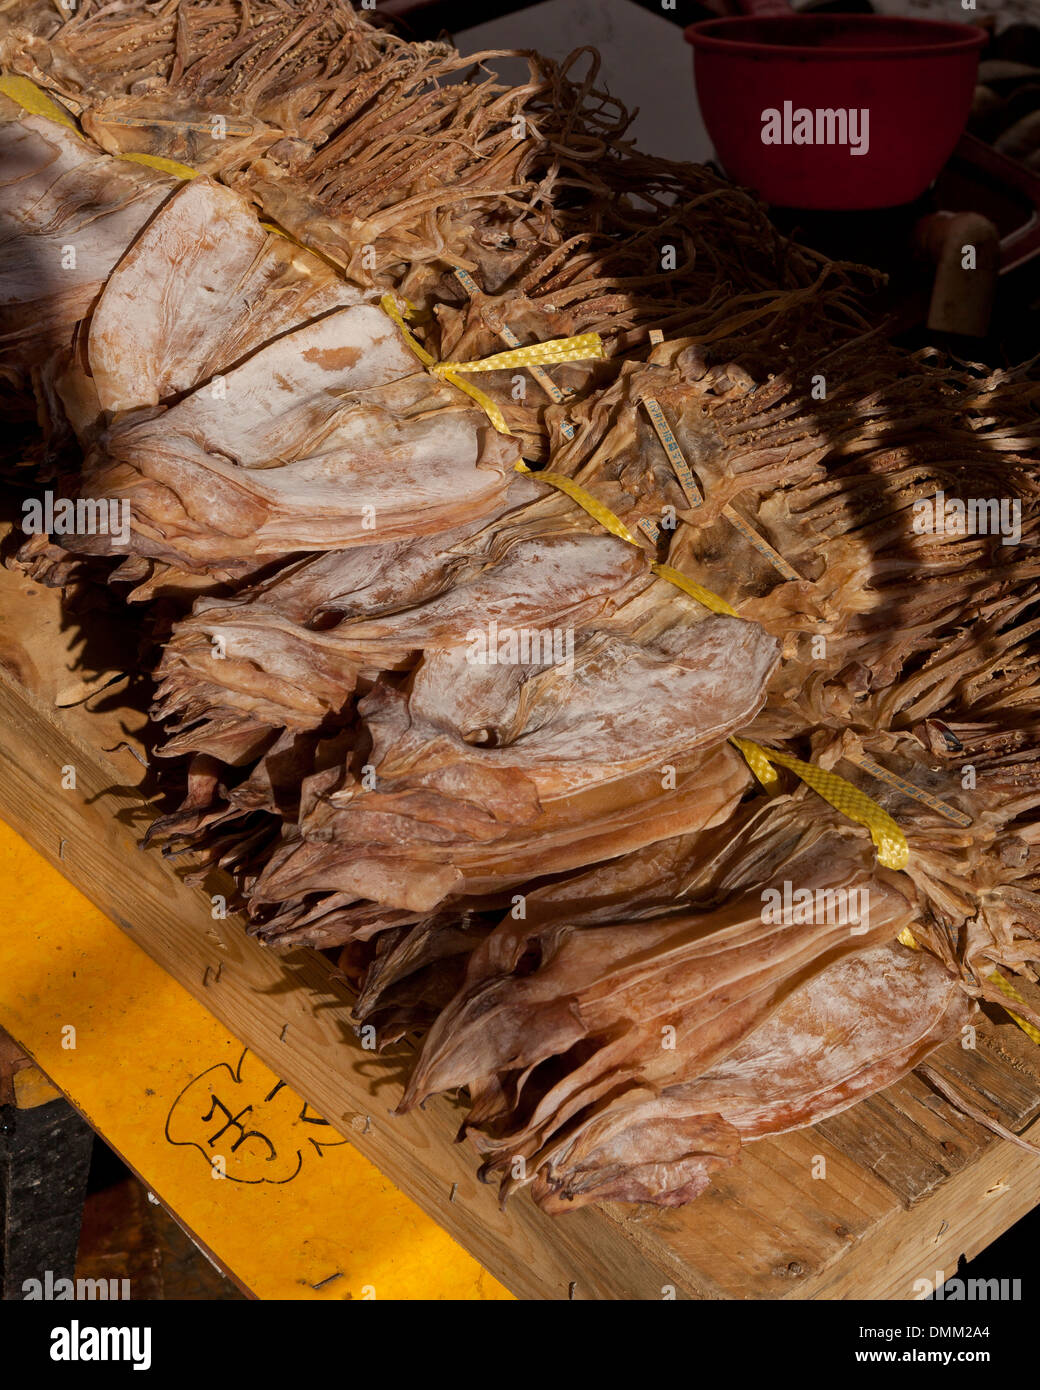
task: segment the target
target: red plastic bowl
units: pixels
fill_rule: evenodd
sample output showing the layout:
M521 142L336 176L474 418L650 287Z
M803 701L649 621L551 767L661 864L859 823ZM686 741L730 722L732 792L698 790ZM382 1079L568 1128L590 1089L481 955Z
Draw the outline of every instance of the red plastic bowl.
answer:
M862 209L893 206L912 201L928 187L954 149L969 113L984 32L966 25L873 16L792 16L771 18L737 17L700 22L683 31L694 49L694 73L703 118L723 167L735 181L751 186L773 205L812 209ZM849 143L763 143L764 111L783 113L787 101L791 111L869 111L866 153L854 154ZM840 136L840 125L823 117L818 132ZM794 136L794 119L780 135ZM799 133L810 130L803 117ZM814 113L811 134L818 130Z

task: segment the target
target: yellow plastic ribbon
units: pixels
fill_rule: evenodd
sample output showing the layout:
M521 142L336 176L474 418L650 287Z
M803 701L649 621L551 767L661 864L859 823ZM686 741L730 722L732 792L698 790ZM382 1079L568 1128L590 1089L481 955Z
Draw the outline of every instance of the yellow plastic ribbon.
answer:
M569 477L553 472L543 471L535 473L521 460L516 466L517 471L529 474L563 492L615 536L641 549L645 549L630 529L604 504ZM739 616L734 608L725 600L668 564L652 562L650 567L653 573L667 580L712 611L730 616Z
M433 370L436 374L475 373L594 359L605 359L606 353L599 333L586 333L512 348L486 358L467 362L446 362L438 364Z
M997 985L1004 994L1011 999L1021 1003L1027 1002L1023 997L998 971L994 970L987 978L991 982ZM1040 1030L1007 1007L1003 1006L1010 1017L1029 1038L1035 1044L1040 1045Z
M526 369L554 403L561 404L567 399L567 395L539 365L528 363ZM479 287L469 272L456 266L455 275L468 295L473 299L480 294ZM515 349L521 346L519 339L508 325L499 322L496 329L499 337L506 343L507 347ZM566 439L574 438L575 428L569 420L565 419L559 422L559 427Z
M772 797L780 790L780 782L779 775L769 758L764 752L760 751L759 745L745 741L744 746L739 748L756 778Z
M545 363L577 361L606 356L599 334L589 333L511 349L484 359L470 362L438 362L414 336L397 307L392 295L386 293L380 301L382 309L397 325L409 347L431 374L449 382L469 396L482 408L497 431L512 438L513 432L508 428L499 405L485 393L463 379L465 374L535 366Z
M566 494L603 526L615 536L638 548L643 549L637 537L606 505L600 502L571 478L565 475L547 471L534 472L521 460L515 465L516 471L530 475Z
M436 360L413 335L400 312L392 295L386 294L381 297L380 305L383 310L397 325L411 350L428 369L436 365Z
M986 977L988 981L995 983L1006 996L1020 1003L1026 1002L1017 989L995 969ZM1006 1006L1002 1006L1007 1014L1034 1044L1040 1045L1040 1030ZM903 945L915 951L922 949L908 928L903 928L896 939Z
M909 850L905 835L893 818L866 794L838 775L779 751L764 748L750 741L734 737L731 741L745 754L789 769L819 795L845 816L867 828L875 846L879 862L894 870L904 869L909 859Z
M692 580L668 564L655 562L650 566L653 572L682 590L713 612L735 617L740 615L728 602L705 587Z
M464 380L453 371L445 369L445 364L440 364L414 336L397 307L392 295L386 293L380 300L382 309L397 325L410 349L430 372L443 378L472 398L485 411L495 430L506 435L512 435L497 403L480 390Z
M157 156L141 153L128 152L118 155L122 160L146 166L181 179L187 181L198 177L198 171L177 161L161 156Z
M404 318L410 322L420 324L427 324L433 317L431 310L428 308L421 310L410 300L403 295L399 297L402 298L405 305Z
M66 109L52 99L30 79L13 74L0 75L0 93L7 96L32 114L39 115L64 126L80 134L78 126Z
M66 127L82 138L82 132L67 110L45 93L39 86L29 79L15 74L5 74L0 77L0 92L16 102L29 113L41 116ZM184 180L191 180L198 176L198 171L182 163L165 157L133 152L124 152L115 157L124 161L137 163Z
M729 740L741 753L760 782L771 790L779 780L774 763L787 768L844 815L868 829L877 852L878 860L887 867L898 870L905 868L909 858L909 849L905 836L896 822L871 798L838 775L784 753L766 748L752 741L734 736ZM642 549L638 540L624 523L607 507L569 477L551 472L535 473L521 460L516 466L517 471L530 474L566 494L615 536ZM651 563L651 572L672 583L712 611L730 616L740 616L729 603L667 564Z

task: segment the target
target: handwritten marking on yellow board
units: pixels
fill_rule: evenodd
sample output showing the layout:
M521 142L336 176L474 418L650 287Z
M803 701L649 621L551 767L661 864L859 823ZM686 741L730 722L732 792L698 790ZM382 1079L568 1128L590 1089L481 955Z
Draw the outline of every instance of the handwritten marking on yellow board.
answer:
M211 1169L218 1159L221 1176L235 1182L284 1184L297 1178L306 1159L321 1158L327 1148L337 1147L348 1142L280 1079L271 1086L269 1074L245 1048L234 1067L221 1061L193 1078L177 1095L166 1119L165 1134L170 1144L194 1147Z

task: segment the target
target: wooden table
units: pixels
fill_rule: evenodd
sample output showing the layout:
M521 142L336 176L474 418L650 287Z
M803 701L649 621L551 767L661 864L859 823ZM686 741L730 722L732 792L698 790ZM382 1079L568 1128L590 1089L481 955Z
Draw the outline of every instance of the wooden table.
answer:
M454 1141L462 1110L446 1097L404 1117L393 1117L407 1054L378 1055L361 1047L350 1021L351 993L326 956L302 949L280 957L247 936L240 919L215 917L210 892L186 886L168 861L137 844L152 813L143 794L146 721L130 682L115 669L120 637L102 615L63 616L59 595L0 570L0 815L95 906L68 893L44 864L1 837L7 915L0 939L0 1025L8 1030L210 1251L248 1288L263 1297L504 1297L599 1299L913 1298L915 1283L974 1255L1040 1201L1040 1161L962 1116L915 1075L815 1128L756 1143L696 1201L680 1211L608 1205L550 1220L522 1192L501 1211L495 1190L477 1182L474 1152ZM1030 1127L1040 1111L1040 1051L1010 1021L980 1020L974 1049L950 1044L931 1060L937 1072L1017 1133ZM298 1174L287 1181L259 1182L256 1170L285 1179L285 1155L303 1154ZM63 1027L76 1028L76 1049L62 1048ZM211 1176L217 1155L226 1163L225 1179ZM279 1156L266 1169L262 1157L272 1142Z

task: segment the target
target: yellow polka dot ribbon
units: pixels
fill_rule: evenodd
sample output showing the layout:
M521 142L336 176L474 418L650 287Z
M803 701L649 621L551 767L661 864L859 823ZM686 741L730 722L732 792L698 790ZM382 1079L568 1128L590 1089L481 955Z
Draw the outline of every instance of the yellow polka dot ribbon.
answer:
M533 472L521 459L515 466L516 471L533 476L567 495L612 534L632 545L642 549L639 540L627 526L604 504L600 502L570 477L550 471Z
M408 327L392 296L386 293L380 301L382 309L397 325L409 347L431 374L448 381L469 396L484 410L495 429L502 434L512 436L498 403L463 378L467 374L605 357L605 350L598 334L591 333L514 348L474 362L438 362L418 340Z
M436 374L461 373L477 373L523 367L605 358L606 353L599 333L585 333L568 337L512 348L477 361L440 363L433 369Z
M734 737L732 741L746 757L754 770L763 763L777 764L792 771L808 786L845 816L867 828L874 844L879 862L895 871L905 869L909 859L909 850L905 835L893 818L868 796L842 777L782 752L765 748L748 740Z

